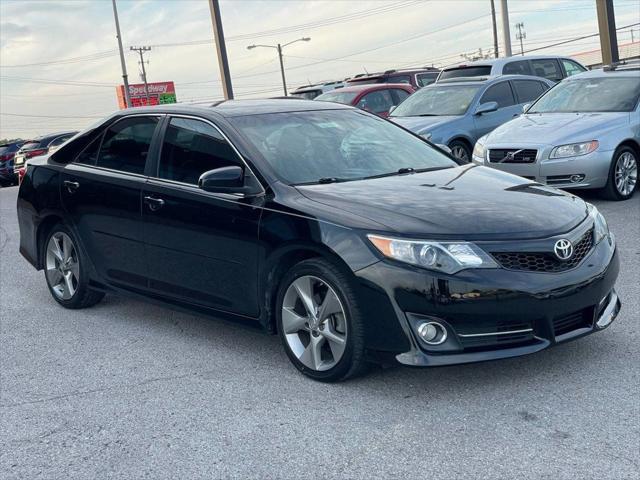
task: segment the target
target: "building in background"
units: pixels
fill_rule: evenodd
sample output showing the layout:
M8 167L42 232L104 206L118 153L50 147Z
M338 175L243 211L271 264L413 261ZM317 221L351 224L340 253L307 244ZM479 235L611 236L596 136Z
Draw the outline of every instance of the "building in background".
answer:
M582 52L571 55L572 58L591 69L601 67L602 65L602 53L600 48L589 51ZM638 41L622 44L618 44L620 61L627 60L640 59L640 42Z
M148 83L149 105L154 105L176 103L176 97L175 86L173 80L168 82L160 82ZM130 96L133 107L147 106L147 95L145 91L145 83L141 84L130 84L129 87ZM124 85L120 85L116 87L118 103L120 109L126 108L126 103L124 91Z

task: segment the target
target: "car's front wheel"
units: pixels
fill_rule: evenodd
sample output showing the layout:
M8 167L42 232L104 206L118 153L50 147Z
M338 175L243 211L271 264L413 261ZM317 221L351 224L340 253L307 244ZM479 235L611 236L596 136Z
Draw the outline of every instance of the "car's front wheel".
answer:
M458 140L454 140L448 144L451 151L452 156L467 163L471 161L471 152L469 148L465 142Z
M615 151L609 173L608 183L603 190L603 195L607 198L613 200L625 200L632 197L637 187L638 169L638 156L636 152L628 146L621 146Z
M74 309L84 308L92 306L99 302L104 297L104 293L89 288L89 276L87 270L86 260L81 252L71 231L61 223L52 228L44 245L45 278L52 296L58 303L67 308Z
M278 331L287 354L292 363L304 374L314 379L327 382L340 381L363 373L367 366L364 353L364 327L355 291L353 279L332 262L317 258L303 261L294 266L284 277L280 287L277 299L277 314Z

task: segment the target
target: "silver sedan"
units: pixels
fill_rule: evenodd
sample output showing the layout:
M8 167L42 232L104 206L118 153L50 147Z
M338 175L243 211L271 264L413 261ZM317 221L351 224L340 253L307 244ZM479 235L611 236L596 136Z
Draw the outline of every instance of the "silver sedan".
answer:
M499 127L476 142L472 158L474 162L528 178L532 180L561 188L582 189L602 189L605 197L615 200L629 199L636 190L640 155L640 65L636 64L587 72L567 79L547 92L530 107L525 107L525 114Z

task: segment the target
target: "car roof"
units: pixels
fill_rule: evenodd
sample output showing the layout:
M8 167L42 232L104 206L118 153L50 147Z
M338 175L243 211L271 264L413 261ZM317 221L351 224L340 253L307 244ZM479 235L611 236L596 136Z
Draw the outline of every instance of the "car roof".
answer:
M620 77L635 77L640 79L640 70L637 68L630 68L626 69L622 68L616 69L607 69L599 68L601 69L591 70L566 78L564 81L571 81L583 79L588 78L593 78Z
M429 88L437 86L469 85L487 85L499 82L499 81L514 80L532 80L545 83L551 85L554 83L542 77L527 75L493 75L495 76L481 77L460 77L449 79L444 79L426 86L422 88Z
M349 106L325 102L318 102L300 99L278 98L276 99L262 99L228 100L209 105L193 105L183 104L161 105L149 107L136 107L119 111L114 115L149 113L168 113L201 115L205 116L211 113L216 113L224 117L230 117L245 116L274 113L282 113L325 110L338 110L354 108Z
M546 55L527 55L523 56L519 56L503 57L499 58L478 60L474 61L461 63L443 68L443 71L467 67L488 66L495 66L502 65L514 61L542 59L555 59L570 58L566 56Z
M30 142L40 142L48 139L52 139L60 136L67 135L74 135L79 132L77 131L62 131L60 132L52 133L44 135L39 136L25 141L25 143Z
M356 92L371 91L392 88L410 89L414 90L410 84L402 83L385 83L365 84L367 83L359 85L352 85L338 89L327 92L325 93L344 92Z

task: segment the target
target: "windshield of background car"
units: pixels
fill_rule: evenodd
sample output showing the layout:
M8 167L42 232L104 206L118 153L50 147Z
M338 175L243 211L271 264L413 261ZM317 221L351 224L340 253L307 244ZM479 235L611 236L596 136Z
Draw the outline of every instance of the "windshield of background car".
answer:
M597 112L630 112L636 107L640 94L640 77L610 77L608 78L589 78L579 79L563 82L550 90L537 101L526 113Z
M315 183L321 179L356 180L374 176L393 174L402 168L425 169L448 168L458 166L454 161L419 138L386 120L353 110L333 110L267 114L230 118L233 124L261 154L285 183L292 184Z
M443 70L438 80L451 79L449 78L472 77L487 76L491 74L492 67L488 65L488 66L465 67L451 68L453 69Z
M22 145L21 150L25 151L30 149L34 149L39 147L41 142L39 141L28 141Z
M359 93L359 92L332 91L323 94L316 97L315 100L320 101L333 102L350 105Z
M20 144L17 144L13 143L15 144L1 145L0 146L0 155L16 152L19 148Z
M469 107L480 87L479 85L453 86L438 86L438 84L434 84L423 88L409 97L399 105L391 114L392 117L421 116L463 115Z

